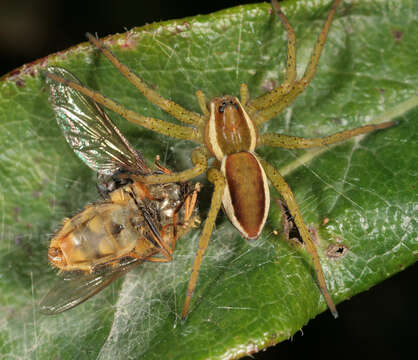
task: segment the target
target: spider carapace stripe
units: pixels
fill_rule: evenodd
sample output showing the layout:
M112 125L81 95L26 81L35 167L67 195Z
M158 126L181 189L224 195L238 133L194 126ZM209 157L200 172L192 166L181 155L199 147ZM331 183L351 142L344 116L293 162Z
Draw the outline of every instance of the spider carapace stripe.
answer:
M256 145L257 131L253 122L246 112L237 98L230 96L213 99L210 104L210 116L206 128L205 140L209 149L221 164L221 171L227 181L222 200L223 206L228 217L236 228L248 239L254 239L259 236L264 226L268 213L270 200L267 179L263 169L256 157L252 152Z
M256 146L257 132L255 125L246 112L237 98L232 96L225 96L220 98L214 98L210 103L210 116L205 129L205 141L208 148L212 154L216 157L218 161L222 161L225 155L236 153L242 151L254 151Z
M270 201L268 184L264 170L254 154L247 152L241 152L226 156L223 161L221 169L227 181L223 198L223 203L226 214L232 223L241 233L246 239L256 239L260 234L264 226L269 210Z

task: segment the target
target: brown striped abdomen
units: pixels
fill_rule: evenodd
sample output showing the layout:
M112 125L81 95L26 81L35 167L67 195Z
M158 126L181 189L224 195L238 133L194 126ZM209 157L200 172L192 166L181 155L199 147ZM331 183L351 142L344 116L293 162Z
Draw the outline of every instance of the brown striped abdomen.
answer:
M268 214L270 201L269 190L266 176L264 170L254 154L247 152L241 152L226 156L223 160L221 169L227 181L227 185L225 191L223 199L223 205L227 215L235 227L248 239L254 239L259 236L263 228Z

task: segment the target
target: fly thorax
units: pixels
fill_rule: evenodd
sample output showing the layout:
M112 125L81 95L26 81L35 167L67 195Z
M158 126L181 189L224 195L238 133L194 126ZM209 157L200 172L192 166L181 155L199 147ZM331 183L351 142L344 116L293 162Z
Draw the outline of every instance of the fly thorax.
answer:
M211 101L209 106L210 110L210 118L206 125L205 134L206 145L214 156L221 161L225 155L231 154L243 151L254 151L256 145L257 131L254 123L246 112L237 98L229 96L219 98L215 98Z
M180 196L181 188L180 184L176 183L169 183L165 184L159 184L149 185L150 193L153 199L152 206L156 206L155 210L158 216L158 221L164 226L172 223L174 213L176 209L180 202Z

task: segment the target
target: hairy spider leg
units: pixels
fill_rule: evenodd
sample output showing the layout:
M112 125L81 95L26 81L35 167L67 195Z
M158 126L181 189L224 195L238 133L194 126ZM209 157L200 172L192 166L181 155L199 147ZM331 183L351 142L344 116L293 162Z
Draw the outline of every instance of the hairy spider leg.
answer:
M209 210L199 242L197 253L195 258L191 275L189 280L184 307L182 313L182 320L184 321L187 316L190 302L194 292L196 285L200 268L204 254L207 248L213 229L215 221L220 209L224 192L226 181L221 171L215 168L209 168L207 175L209 181L214 184L214 189Z
M328 136L316 138L307 138L284 135L285 134L267 133L261 134L259 138L259 144L261 145L285 148L290 149L303 149L317 147L321 147L337 143L361 134L365 134L373 131L391 127L397 124L396 120L395 121L385 122L378 124L367 125L360 127L339 132Z
M209 117L210 115L210 113L207 106L207 100L205 94L200 90L196 90L196 92L195 94L199 105L201 110L205 117Z
M289 92L283 93L277 89L282 86L272 90L266 94L270 102L270 106L262 108L261 110L256 113L254 119L258 127L283 111L283 109L290 105L297 96L307 87L314 77L320 57L326 41L331 24L337 8L341 0L335 0L328 14L327 18L315 44L309 63L302 78L294 83ZM287 72L296 72L296 56L295 41L288 49L288 53L292 54L291 58L288 54L288 60ZM257 101L259 97L250 102L250 106L257 108ZM280 11L279 15L283 23L284 23L285 16ZM286 75L286 79L291 77L290 75ZM278 4L273 1L273 6ZM262 105L266 105L263 99L263 101ZM287 26L286 28L289 34L290 34ZM292 63L290 66L288 62ZM290 40L290 35L288 35Z
M115 67L128 80L151 102L159 107L180 121L189 124L197 126L203 126L204 120L201 115L186 109L174 102L163 97L150 87L140 78L126 65L121 62L108 48L103 45L101 41L89 33L85 33L90 42L96 46L103 54Z
M284 82L277 87L266 93L250 101L248 105L248 111L251 117L254 115L256 111L267 108L275 104L280 98L291 90L295 82L297 76L296 65L296 36L293 28L286 17L281 10L277 0L272 0L272 5L280 19L287 33L288 40L287 49L287 62Z
M282 196L293 218L308 252L312 259L315 271L317 276L318 284L331 312L336 319L338 317L338 313L331 297L328 291L318 253L300 212L297 202L288 184L275 168L264 160L260 159L260 161L265 171L267 176L273 185L279 192Z
M157 184L175 182L184 182L192 179L205 172L207 168L209 155L208 150L202 147L200 147L193 150L192 155L192 161L194 165L193 167L183 171L179 172L173 172L168 174L146 175L142 176L142 175L123 174L117 175L121 178L129 178L133 180L148 184Z
M250 99L250 93L248 87L248 85L243 83L243 84L240 85L240 97L241 103L247 110L248 108L248 106L247 105Z
M175 138L191 141L200 144L204 143L201 133L196 128L176 124L166 121L141 115L120 105L114 101L106 97L101 94L73 81L47 72L45 75L55 81L71 88L90 98L94 101L114 112L131 122L163 135Z

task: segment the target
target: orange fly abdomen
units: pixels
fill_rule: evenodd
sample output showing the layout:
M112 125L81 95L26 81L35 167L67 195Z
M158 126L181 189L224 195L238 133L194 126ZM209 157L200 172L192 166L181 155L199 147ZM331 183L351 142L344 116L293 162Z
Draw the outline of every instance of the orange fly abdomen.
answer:
M66 222L63 227L51 241L50 250L50 260L53 264L62 270L88 270L97 265L102 264L112 259L117 258L133 250L139 237L142 237L140 227L135 228L131 220L138 216L138 211L135 215L132 207L124 207L118 204L110 203L105 203L89 207ZM115 218L123 220L119 222L114 222ZM58 248L58 253L62 255L57 257L57 250L53 250Z

